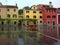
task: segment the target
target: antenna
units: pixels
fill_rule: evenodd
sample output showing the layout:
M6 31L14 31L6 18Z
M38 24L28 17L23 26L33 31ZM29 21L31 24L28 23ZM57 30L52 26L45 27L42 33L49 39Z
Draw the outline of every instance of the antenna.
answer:
M16 0L15 0L15 4L16 4Z
M7 0L6 1L6 6L7 4Z
M15 1L15 5L17 6L16 0Z

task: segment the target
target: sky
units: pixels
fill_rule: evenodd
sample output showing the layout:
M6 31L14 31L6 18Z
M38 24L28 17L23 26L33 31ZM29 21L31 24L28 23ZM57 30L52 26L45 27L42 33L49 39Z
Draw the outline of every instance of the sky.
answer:
M49 2L51 1L54 8L55 6L56 8L60 7L60 0L4 0L0 0L0 1L3 5L7 5L5 4L10 5L16 5L17 2L17 4L19 9L23 9L23 7L27 6L31 7L29 6L41 4L45 4L49 5Z

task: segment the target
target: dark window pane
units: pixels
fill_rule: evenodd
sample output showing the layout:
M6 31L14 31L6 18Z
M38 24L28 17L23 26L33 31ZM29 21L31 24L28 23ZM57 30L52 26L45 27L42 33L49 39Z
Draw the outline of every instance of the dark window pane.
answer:
M17 18L17 15L15 14L14 13L13 18Z
M49 8L48 10L47 8L47 12L50 12Z
M0 11L1 13L1 8Z
M56 18L56 16L52 16L52 18Z
M42 21L39 22L42 23Z
M9 11L9 9L6 10Z
M0 18L1 20L1 15Z
M14 9L14 13L16 10L17 9Z
M13 23L16 24L16 22Z
M10 18L10 14L7 14L7 18Z
M49 20L48 23L49 24L50 24Z
M42 18L42 16L39 17Z
M53 25L55 25L55 21L53 21Z
M33 16L33 18L36 18L36 16Z
M33 13L36 13L36 11L33 11Z
M28 14L26 17L27 18L29 18Z
M36 21L32 22L35 24L36 24Z
M49 16L47 16L47 18L52 18Z
M26 11L26 13L29 13L29 11Z

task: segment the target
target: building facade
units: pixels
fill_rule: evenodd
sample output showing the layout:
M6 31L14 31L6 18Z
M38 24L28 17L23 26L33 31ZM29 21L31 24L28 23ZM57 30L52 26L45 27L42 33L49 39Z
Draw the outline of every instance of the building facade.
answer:
M18 8L17 3L15 6L11 5L3 5L1 2L0 5L0 19L5 19L9 18L10 19L14 19L18 18ZM3 22L1 23L3 24L5 22L7 22L5 21ZM16 23L16 22L17 21L13 22Z
M40 9L39 11L38 8L36 5L34 5L30 7L24 7L23 11L23 15L25 16L23 16L26 20L26 18L33 19L37 19L37 21L33 23L36 24L42 24L43 22L43 11Z
M18 18L18 10L17 3L15 6L11 5L3 5L1 2L0 4L0 18L5 18L3 19L8 18Z
M41 4L38 5L38 8L43 10L43 20L44 24L50 25L54 25L57 24L57 9L52 6L52 2L49 2L49 5L45 5Z

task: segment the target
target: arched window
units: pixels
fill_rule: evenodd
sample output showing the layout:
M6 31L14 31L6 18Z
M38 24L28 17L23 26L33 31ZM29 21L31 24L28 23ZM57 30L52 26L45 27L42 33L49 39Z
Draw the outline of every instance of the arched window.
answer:
M42 21L39 22L42 23Z
M47 18L51 18L48 14Z
M10 14L7 14L7 18L10 18Z
M17 15L15 14L14 13L13 18L17 18Z
M3 25L4 23L2 20L1 24Z
M50 24L50 21L48 21L48 24Z
M27 18L29 18L28 14L26 17Z
M13 23L16 24L16 21Z
M33 18L36 18L36 16L33 16Z
M52 16L52 18L56 18L56 16Z
M36 13L36 11L33 11L33 13Z
M1 15L0 18L1 20Z
M42 16L39 17L42 18Z
M41 8L39 12L39 13L43 13Z
M55 25L55 21L53 21L53 25Z

